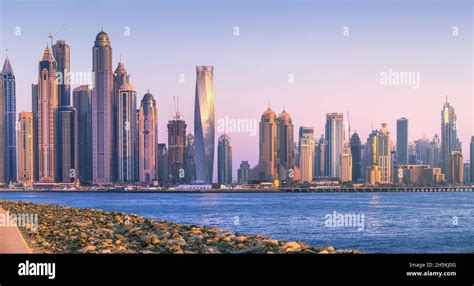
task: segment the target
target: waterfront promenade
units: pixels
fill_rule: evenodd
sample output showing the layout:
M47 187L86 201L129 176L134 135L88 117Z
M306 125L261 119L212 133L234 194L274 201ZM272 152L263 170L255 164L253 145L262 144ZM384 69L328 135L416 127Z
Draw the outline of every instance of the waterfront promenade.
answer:
M0 226L0 254L9 253L30 253L32 252L22 235L17 226L11 226L6 224L7 212L2 208L0 208L0 221L3 223Z

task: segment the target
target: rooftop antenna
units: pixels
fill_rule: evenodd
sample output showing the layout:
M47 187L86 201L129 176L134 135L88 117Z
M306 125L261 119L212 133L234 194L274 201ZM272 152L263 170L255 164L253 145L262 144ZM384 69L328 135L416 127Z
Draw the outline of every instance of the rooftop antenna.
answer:
M181 114L179 112L179 98L178 96L174 96L173 98L174 104L175 114L174 118L175 120L179 120L181 118Z
M6 48L6 59L8 59L8 48Z

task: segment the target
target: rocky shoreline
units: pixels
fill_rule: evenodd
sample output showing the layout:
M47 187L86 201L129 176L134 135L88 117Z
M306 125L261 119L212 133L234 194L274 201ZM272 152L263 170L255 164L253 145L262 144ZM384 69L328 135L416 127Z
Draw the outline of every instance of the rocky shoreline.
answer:
M163 221L156 221L132 214L127 214L116 211L110 212L101 210L13 201L0 200L0 207L11 213L20 214L38 214L38 227L21 227L20 230L30 246L35 252L44 253L117 253L166 254L243 254L247 253L266 254L289 253L324 254L359 254L363 252L356 250L335 250L333 246L323 247L315 247L299 241L280 241L261 235L244 235L213 227L181 224Z

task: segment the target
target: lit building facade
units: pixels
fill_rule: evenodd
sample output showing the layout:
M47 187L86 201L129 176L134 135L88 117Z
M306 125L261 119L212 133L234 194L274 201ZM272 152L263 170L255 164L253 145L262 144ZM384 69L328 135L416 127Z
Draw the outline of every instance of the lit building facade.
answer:
M330 177L339 179L341 175L341 157L343 149L344 136L343 115L342 113L330 113L326 115L325 137L327 142L326 149L326 158L325 162L326 166L326 175Z
M56 70L56 65L51 49L45 48L42 59L39 64L38 85L38 150L39 180L42 183L52 183L56 182L58 175L57 156L59 156L58 147L58 100L57 93Z
M110 44L109 36L104 31L97 34L93 49L93 72L95 77L92 98L92 118L93 176L93 183L98 184L107 184L111 183L112 167L112 110L113 88L112 65L112 48Z
M156 102L152 94L147 92L142 99L140 107L138 111L138 118L137 122L138 128L138 139L139 153L138 157L139 171L139 180L140 182L149 184L157 180L157 166L158 154L157 150L158 144L158 114Z
M34 166L33 155L33 112L20 112L19 116L18 125L18 167L18 182L25 185L32 185L34 181L34 175L33 170Z
M4 178L5 182L15 182L17 179L17 164L16 123L16 82L14 73L9 59L7 55L3 67L1 74L3 76L0 78L3 82L3 97L4 113L0 120L4 121L4 150L4 160L0 162L4 163Z
M197 66L196 71L195 109L194 114L195 158L194 158L196 174L196 181L200 183L212 183L214 162L215 126L214 101L214 66Z

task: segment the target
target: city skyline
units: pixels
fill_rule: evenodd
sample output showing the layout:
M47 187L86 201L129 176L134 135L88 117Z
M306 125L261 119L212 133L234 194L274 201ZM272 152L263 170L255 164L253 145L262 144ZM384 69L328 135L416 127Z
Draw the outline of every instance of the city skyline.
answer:
M158 125L159 142L166 142L166 118L172 114L172 96L180 95L182 104L181 109L190 131L193 125L194 83L192 68L200 63L215 65L216 122L228 116L235 119L258 120L262 107L269 101L275 111L281 111L284 105L293 118L296 130L301 126L312 126L316 137L324 133L324 115L331 112L351 112L351 125L364 142L373 127L385 121L391 130L392 138L396 138L395 120L403 116L410 120L409 142L419 139L425 134L431 139L435 134L441 136L438 124L440 108L447 94L458 115L458 135L463 144L463 154L466 161L469 157L469 143L472 133L472 112L470 108L471 74L468 64L472 47L465 35L470 28L461 24L470 19L457 7L453 7L441 18L446 20L445 27L438 23L431 30L438 40L452 39L449 44L443 43L455 56L451 62L443 61L444 72L436 74L434 70L429 70L420 62L412 66L381 58L377 52L372 62L373 69L367 74L367 68L362 68L360 81L344 80L344 76L353 72L351 65L359 61L337 54L343 46L360 49L361 45L366 46L367 38L361 35L362 31L377 31L366 22L358 22L353 18L346 24L330 22L331 30L323 33L319 30L300 30L314 36L308 42L309 46L319 41L327 40L337 48L334 53L341 59L332 57L333 63L345 68L336 72L332 69L307 66L300 58L293 56L296 47L281 46L273 55L263 56L267 65L252 72L254 64L236 65L245 55L236 51L235 45L248 52L249 42L257 40L256 35L266 35L265 42L258 41L263 47L280 42L273 37L274 33L269 30L256 30L237 21L225 28L213 29L205 23L198 24L193 30L203 25L218 33L219 37L205 36L210 42L198 44L199 56L193 57L180 52L181 57L172 56L169 60L161 59L169 65L158 64L152 69L150 65L144 64L131 44L147 33L159 36L161 32L140 23L137 18L130 19L130 36L123 35L125 24L121 25L106 12L105 27L115 50L112 66L121 61L125 62L133 77L139 99L148 88L156 95L158 108L161 115ZM30 82L27 75L35 72L30 63L25 65L25 60L38 54L38 49L44 48L48 32L55 32L60 28L52 27L33 27L26 22L17 24L22 28L22 36L14 35L16 24L12 26L8 12L4 20L8 25L2 25L2 48L8 47L17 80L17 111L29 111ZM54 39L64 39L70 47L72 71L90 71L91 40L103 24L90 21L79 27L71 27L56 35ZM258 137L245 133L227 132L233 141L233 173L234 177L241 161L247 160L252 167L258 163L258 148L238 148L245 145L258 146ZM417 89L407 86L384 86L380 84L380 73L391 69L402 71L412 69L421 73L421 86ZM403 32L413 37L421 27L416 26L410 31L387 23L386 27L399 35ZM169 49L178 41L184 41L190 32L183 30L164 48L170 56ZM403 48L399 53L395 47L386 52L395 53L397 60L414 59ZM223 41L224 50L237 52L236 57L207 47ZM454 39L448 24L450 19L460 26L460 36ZM327 84L313 78L338 80L340 86L331 91ZM146 47L139 53L155 62L160 59ZM302 27L305 21L300 21L289 27L276 26L286 35L291 28ZM159 14L178 7L169 3L160 3ZM398 7L392 12L387 14L392 21L406 8ZM361 103L369 101L373 111L369 119ZM17 5L8 1L1 4L4 9L18 10ZM426 12L430 19L439 16L440 10L432 8ZM157 81L143 75L151 71L163 76ZM170 34L189 25L189 19L176 28L170 28ZM450 83L451 79L447 76L448 70L458 76L455 80L456 85ZM428 102L433 104L424 106L423 112L419 112L417 102ZM271 62L277 55L281 55L278 70ZM275 16L284 12L284 4L274 8ZM98 11L119 9L98 4ZM304 8L306 4L296 7L297 14L305 15ZM350 27L349 37L343 37L343 25ZM321 60L320 53L314 53L315 60L309 61L311 65ZM323 5L322 9L327 12L335 13L331 5ZM425 50L409 46L414 54L420 54ZM432 52L429 57L443 59L443 54ZM164 16L162 24L176 22ZM137 8L146 15L147 4ZM386 95L390 101L389 111L385 109ZM354 86L364 86L361 90L350 91ZM376 7L365 12L370 14L378 11ZM240 36L235 36L235 26L239 27ZM258 3L255 10L263 9L264 4ZM327 77L321 75L321 71L329 71ZM294 75L294 83L289 83L290 75ZM326 86L327 91L319 90L318 86ZM408 99L413 103L399 106ZM57 25L61 26L64 21L58 18ZM362 53L364 60L373 58ZM33 36L28 30L39 30ZM45 6L55 11L62 8ZM253 24L260 28L261 22L257 21ZM217 130L215 139L223 133ZM414 20L409 13L407 22ZM25 55L25 59L18 57L20 52ZM185 82L179 83L181 73ZM361 101L354 103L353 95ZM195 17L186 12L190 20ZM361 94L369 90L370 96ZM218 171L214 167L214 180ZM20 47L25 41L31 44ZM256 17L253 12L247 17ZM310 55L304 47L306 57ZM258 54L264 50L256 49ZM353 24L358 28L354 31ZM218 16L224 18L224 13Z

